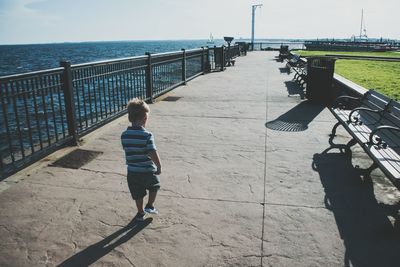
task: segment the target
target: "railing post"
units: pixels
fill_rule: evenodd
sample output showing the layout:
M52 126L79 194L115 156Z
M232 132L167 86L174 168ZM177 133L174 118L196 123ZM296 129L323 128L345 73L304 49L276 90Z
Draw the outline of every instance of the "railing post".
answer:
M207 73L211 72L211 68L210 55L210 49L207 45L206 60L206 71Z
M225 47L223 44L221 47L221 71L224 71L225 67Z
M186 78L186 53L185 49L181 48L183 49L181 49L183 53L182 58L182 80L184 85L188 84L187 83Z
M203 46L200 48L202 49L201 58L201 67L202 73L204 76L205 72L205 66L204 62L205 56L204 54L205 50Z
M77 145L78 143L77 125L76 120L76 114L74 98L73 93L73 85L72 78L71 63L68 61L61 61L60 66L64 68L62 76L62 89L64 93L64 97L66 113L67 118L68 132L72 139L72 145Z
M147 65L145 73L146 79L146 98L150 100L151 104L152 103L154 102L153 95L153 77L152 68L151 53L147 52L144 54L148 56L147 63Z

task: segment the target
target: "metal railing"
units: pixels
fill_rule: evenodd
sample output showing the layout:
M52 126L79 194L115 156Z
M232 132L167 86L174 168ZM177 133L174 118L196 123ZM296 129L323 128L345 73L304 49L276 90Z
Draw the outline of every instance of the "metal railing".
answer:
M65 95L63 91L63 68L54 69L18 75L8 76L0 78L0 96L1 102L0 117L0 169L2 174L11 168L16 169L26 164L30 159L34 160L36 155L40 157L40 152L45 149L60 145L71 140L71 137L68 133L67 115L65 105Z
M0 116L0 180L45 156L54 151L61 146L77 143L79 137L126 113L126 104L129 99L136 97L152 102L154 98L200 75L213 69L210 62L215 61L214 66L219 66L220 70L224 70L226 58L222 56L215 57L215 51L220 51L223 55L227 48L223 47L205 48L158 54L147 54L143 56L83 64L72 65L65 61L60 63L61 67L53 69L23 74L0 77L0 97L1 101ZM230 53L231 57L238 56L235 47Z

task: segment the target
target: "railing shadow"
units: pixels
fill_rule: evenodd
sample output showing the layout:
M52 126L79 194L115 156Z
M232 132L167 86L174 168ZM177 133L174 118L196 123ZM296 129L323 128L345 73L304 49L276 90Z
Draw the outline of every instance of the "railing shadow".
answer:
M304 89L298 84L294 81L286 81L284 82L288 92L288 96L295 95L300 95L301 99L304 99L305 97Z
M319 154L315 154L313 158L313 169L319 173L321 181L325 191L325 204L326 208L333 212L340 235L345 247L344 266L353 266L357 267L366 266L399 266L400 237L399 230L400 219L398 214L400 205L388 205L377 202L374 193L373 183L371 179L362 179L361 171L352 166L351 155L342 153L327 153L332 147ZM388 216L392 216L395 220L394 226L390 221Z
M325 107L321 105L314 104L308 101L304 101L299 104L290 110L280 116L276 119L268 122L264 125L268 128L273 130L280 131L293 132L304 131L308 129L308 125Z
M136 222L132 220L131 222L121 229L115 232L97 243L94 244L79 252L58 265L60 267L66 267L87 266L91 265L114 249L115 248L131 239L133 237L152 222L153 218L148 218L141 222Z

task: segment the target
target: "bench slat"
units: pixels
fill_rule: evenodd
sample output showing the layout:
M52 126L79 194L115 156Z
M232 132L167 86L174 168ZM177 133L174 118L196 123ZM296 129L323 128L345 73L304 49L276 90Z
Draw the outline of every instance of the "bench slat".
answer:
M386 171L386 175L390 175L391 180L394 181L391 179L399 180L393 182L398 183L400 182L400 160L397 156L397 159L393 159L392 156L398 153L391 151L393 153L387 153L391 150L390 148L382 149L378 149L374 147L370 147L370 153L374 159L375 162L379 162Z

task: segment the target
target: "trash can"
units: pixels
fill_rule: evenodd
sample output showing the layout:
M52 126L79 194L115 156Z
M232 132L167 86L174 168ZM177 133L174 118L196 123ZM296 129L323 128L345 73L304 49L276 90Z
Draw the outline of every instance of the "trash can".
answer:
M289 46L287 45L281 45L279 51L279 57L280 61L282 61L286 58L288 57L289 53Z
M323 104L328 104L333 102L336 96L333 86L333 81L334 67L336 59L331 57L307 57L307 76L306 97L312 102Z

